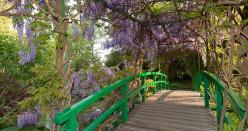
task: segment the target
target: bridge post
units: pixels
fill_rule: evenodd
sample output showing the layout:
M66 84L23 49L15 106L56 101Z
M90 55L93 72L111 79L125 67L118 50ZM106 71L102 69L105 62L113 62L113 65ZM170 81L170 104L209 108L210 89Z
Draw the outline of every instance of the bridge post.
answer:
M163 79L166 83L163 83L164 87L163 88L167 90L168 88L168 83L166 82L168 82L166 78L166 76L164 76Z
M194 83L194 89L195 91L199 91L201 82L202 82L203 76L200 72L197 72L195 76Z
M126 83L125 86L124 84L121 88L121 92L122 98L123 99L125 100L121 108L122 112L122 117L121 115L123 123L125 124L127 122L128 118L128 104L127 95L128 87Z
M145 96L146 98L145 93L145 88L142 88L140 91L142 98L142 102L145 102ZM142 80L141 86L143 86L145 84L146 78L147 77L143 77L141 78Z
M217 99L216 97L217 103L217 108L216 106L217 114L217 122L219 125L220 122L221 114L223 103L223 95L219 87L217 86L219 85L215 85L216 95Z
M153 93L154 95L157 91L157 84L152 84L156 87L154 88L153 89ZM153 74L153 82L157 81L156 80L156 75L154 76Z
M163 90L164 90L163 83L160 83L160 89ZM160 81L163 81L163 77L164 76L160 75Z
M209 108L209 100L210 98L208 94L209 90L210 82L207 78L204 78L204 93L205 107L208 108Z

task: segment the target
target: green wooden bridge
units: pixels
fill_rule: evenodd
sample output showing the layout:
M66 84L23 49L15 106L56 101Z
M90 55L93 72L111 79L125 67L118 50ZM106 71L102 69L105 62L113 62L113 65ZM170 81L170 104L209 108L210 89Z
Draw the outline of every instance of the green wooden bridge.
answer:
M99 126L108 118L117 112L120 112L120 121L118 125L115 129L118 131L217 131L217 126L220 122L221 113L223 104L224 84L219 78L212 74L204 71L197 73L194 83L194 89L197 91L177 90L169 90L167 75L157 72L147 72L132 76L127 77L105 87L104 87L98 92L86 98L57 114L54 120L56 124L61 126L61 131L75 131L79 130L79 126L77 118L79 114L100 100L105 96L109 95L115 91L120 91L121 97L107 109L96 119L81 130L88 131L98 130ZM241 119L245 116L245 104L232 89L228 89L228 100L230 103L234 112L236 112ZM131 110L129 104L131 100L140 98L140 95L142 101L138 106ZM137 79L141 81L141 86L137 87L132 90L130 90L129 84ZM152 96L146 98L145 94L148 90L148 86L155 86ZM216 115L210 112L210 97L215 104ZM198 91L201 86L204 88L203 98ZM145 82L147 78L152 78L153 82L145 83ZM227 123L230 122L229 118L225 116L223 120Z

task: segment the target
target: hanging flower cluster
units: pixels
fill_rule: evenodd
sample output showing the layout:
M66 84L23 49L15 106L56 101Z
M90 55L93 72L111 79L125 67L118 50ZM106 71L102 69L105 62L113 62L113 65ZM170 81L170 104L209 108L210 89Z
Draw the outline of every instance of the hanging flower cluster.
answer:
M102 71L97 72L105 73L104 74L105 77L99 77L97 80L97 76L100 75L96 73L92 73L94 72L90 70L86 72L80 71L73 73L72 78L73 81L72 90L71 92L73 97L80 99L84 98L91 94L93 94L99 91L100 89L100 84L104 82L106 82L112 78L116 77L115 76L115 73L110 69L108 67L104 67L103 66Z
M37 106L34 111L28 111L24 112L21 116L20 114L17 119L18 123L18 127L21 128L25 126L26 126L30 125L28 126L36 125L38 122L41 115L41 110L39 106Z
M30 51L28 52L26 52L22 49L20 49L19 54L18 52L20 59L20 64L23 65L27 64L35 60L36 54L36 45L32 43L35 38L35 32L34 34L31 28L31 24L33 21L33 19L32 18L20 19L16 17L14 17L15 23L15 27L17 31L18 36L21 42L25 31L25 35L27 39L28 44L30 48ZM17 3L16 8L15 6L14 11L15 13L20 12L32 12L33 10L34 9L30 6L28 5L32 2L30 0L26 0L22 1L22 0L21 1Z
M34 44L30 44L31 48L30 46L30 51L31 52L27 53L21 49L19 52L20 60L20 64L23 65L24 65L33 61L34 59L35 61L36 53L36 46Z
M177 22L179 19L176 12L170 13L164 12L156 14L150 10L156 7L151 7L159 3L158 1L148 0L141 2L142 1L126 0L105 0L105 1L97 3L97 8L90 8L92 6L88 6L92 13L95 14L100 14L100 15L90 15L95 20L97 16L100 18L104 16L103 12L107 12L107 16L105 16L110 22L110 30L109 28L110 39L106 41L103 47L108 49L109 48L115 48L119 50L121 54L130 53L137 55L138 54L138 50L147 48L152 51L146 52L146 56L152 61L161 52L165 52L169 49L175 49L179 48L186 49L184 48L193 49L196 40L195 38L195 34L186 27L193 24L188 20ZM196 4L192 3L187 3L185 6L179 7L190 12L192 9L190 4ZM102 4L102 6L98 4Z

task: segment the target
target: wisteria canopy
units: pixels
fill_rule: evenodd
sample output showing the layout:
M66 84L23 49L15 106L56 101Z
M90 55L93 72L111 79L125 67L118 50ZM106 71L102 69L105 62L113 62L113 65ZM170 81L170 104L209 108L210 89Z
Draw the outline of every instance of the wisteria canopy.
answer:
M108 28L108 33L111 39L105 42L104 48L117 48L122 53L133 52L135 55L140 48L154 50L148 52L147 57L153 59L159 54L167 51L171 49L195 49L196 47L195 43L204 41L202 39L198 39L199 33L193 25L197 19L203 16L203 6L204 2L187 0L183 1L144 0L140 1L136 0L87 0L85 1L65 1L71 11L65 14L64 19L68 19L72 26L73 31L72 35L75 40L78 36L82 36L87 39L91 39L94 35L94 26L99 21L107 23ZM55 28L61 28L58 17L62 17L58 13L62 11L53 11L51 7L55 7L57 3L52 1L38 0L35 1L29 0L20 1L22 0L12 0L7 2L13 3L13 9L5 12L1 12L1 15L11 15L15 21L15 26L21 40L22 38L24 30L30 45L30 54L20 50L21 61L19 63L24 64L33 60L35 56L35 45L31 43L35 36L44 33L45 28L39 30L33 27L35 21L51 21L55 26ZM22 16L21 18L17 16ZM50 28L51 26L46 27Z
M31 65L36 75L37 83L31 84L34 80L24 83L33 90L29 92L31 100L38 93L43 93L47 91L51 91L51 101L46 100L48 116L53 119L54 115L58 112L70 106L77 101L97 92L101 89L103 84L108 84L121 77L129 76L128 67L132 74L137 74L144 71L143 66L155 64L148 71L155 70L164 71L169 67L168 60L172 63L180 60L187 64L188 68L192 68L189 74L193 78L196 72L204 68L209 69L213 67L212 71L216 72L221 76L226 69L230 70L229 74L235 72L239 72L240 76L230 75L234 80L229 79L225 80L229 84L237 79L238 82L232 85L241 85L245 86L244 81L248 79L247 74L247 54L247 42L248 38L245 34L247 29L248 10L248 5L246 1L196 0L3 0L6 6L0 12L0 16L9 17L12 21L17 34L20 45L17 52L20 68L17 69L23 71L24 67ZM83 57L89 57L93 59L95 54L94 49L91 45L97 42L99 33L104 36L104 40L101 39L102 49L112 49L120 54L122 61L115 67L111 68L98 64L93 60L83 60L79 58ZM21 128L27 125L35 125L43 114L44 107L40 103L44 102L37 98L33 109L25 111L22 115L18 115L18 125ZM103 112L104 108L95 108L82 118L85 120L94 120ZM89 52L90 55L84 56L74 50L81 50L75 45L78 43L83 44L87 43L87 49L78 52ZM86 67L81 66L73 69L76 59L83 61ZM36 64L38 57L42 57L50 54L43 64ZM128 89L132 90L136 83L140 84L140 80L136 80ZM182 55L182 59L178 60L172 52ZM43 90L37 86L47 84ZM38 66L46 67L43 73ZM117 100L117 94L110 97ZM53 83L57 88L51 89ZM51 82L47 76L56 82ZM234 52L234 47L239 48ZM43 83L42 84L38 82L40 79ZM119 66L123 69L121 73ZM230 46L229 43L236 43ZM100 32L101 28L104 33ZM43 49L41 54L40 49ZM228 40L232 42L227 43ZM53 44L48 45L49 42ZM239 64L234 65L235 62Z

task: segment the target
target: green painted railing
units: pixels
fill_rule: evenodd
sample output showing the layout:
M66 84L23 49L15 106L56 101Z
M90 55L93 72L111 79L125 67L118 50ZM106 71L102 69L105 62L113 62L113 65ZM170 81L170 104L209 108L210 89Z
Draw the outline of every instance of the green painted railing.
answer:
M203 85L204 89L204 93L205 107L208 108L209 108L209 103L210 97L214 99L213 100L216 104L217 118L217 122L220 123L221 111L222 111L223 103L223 97L225 86L224 82L221 80L216 76L208 72L204 71L204 72L199 73L196 75L195 84L195 90L199 90L200 85ZM228 94L228 100L231 105L231 106L233 109L241 119L244 117L246 111L245 108L245 104L235 92L230 88L229 87ZM210 88L211 82L214 86L214 88ZM227 121L228 120L225 116L225 120Z
M92 131L100 125L107 118L114 112L119 109L120 109L121 113L121 118L123 123L127 122L128 116L128 102L129 98L136 96L140 93L142 97L142 101L145 101L145 92L147 92L147 87L154 85L156 86L154 93L158 90L165 89L166 89L168 83L166 75L161 73L155 72L146 72L134 76L130 76L104 87L98 92L85 98L79 102L66 109L62 112L58 113L55 117L54 121L56 124L61 126L61 130L64 131L76 131L78 128L77 116L78 116L80 112L84 111L89 107L98 101L103 97L111 93L115 90L120 88L121 92L122 98L116 102L110 107L106 110L95 120L82 130L87 131ZM140 87L138 87L130 92L128 92L128 84L132 81L133 81L138 78L141 79L142 83ZM145 81L147 77L151 77L153 78L153 82L147 83L145 85Z

